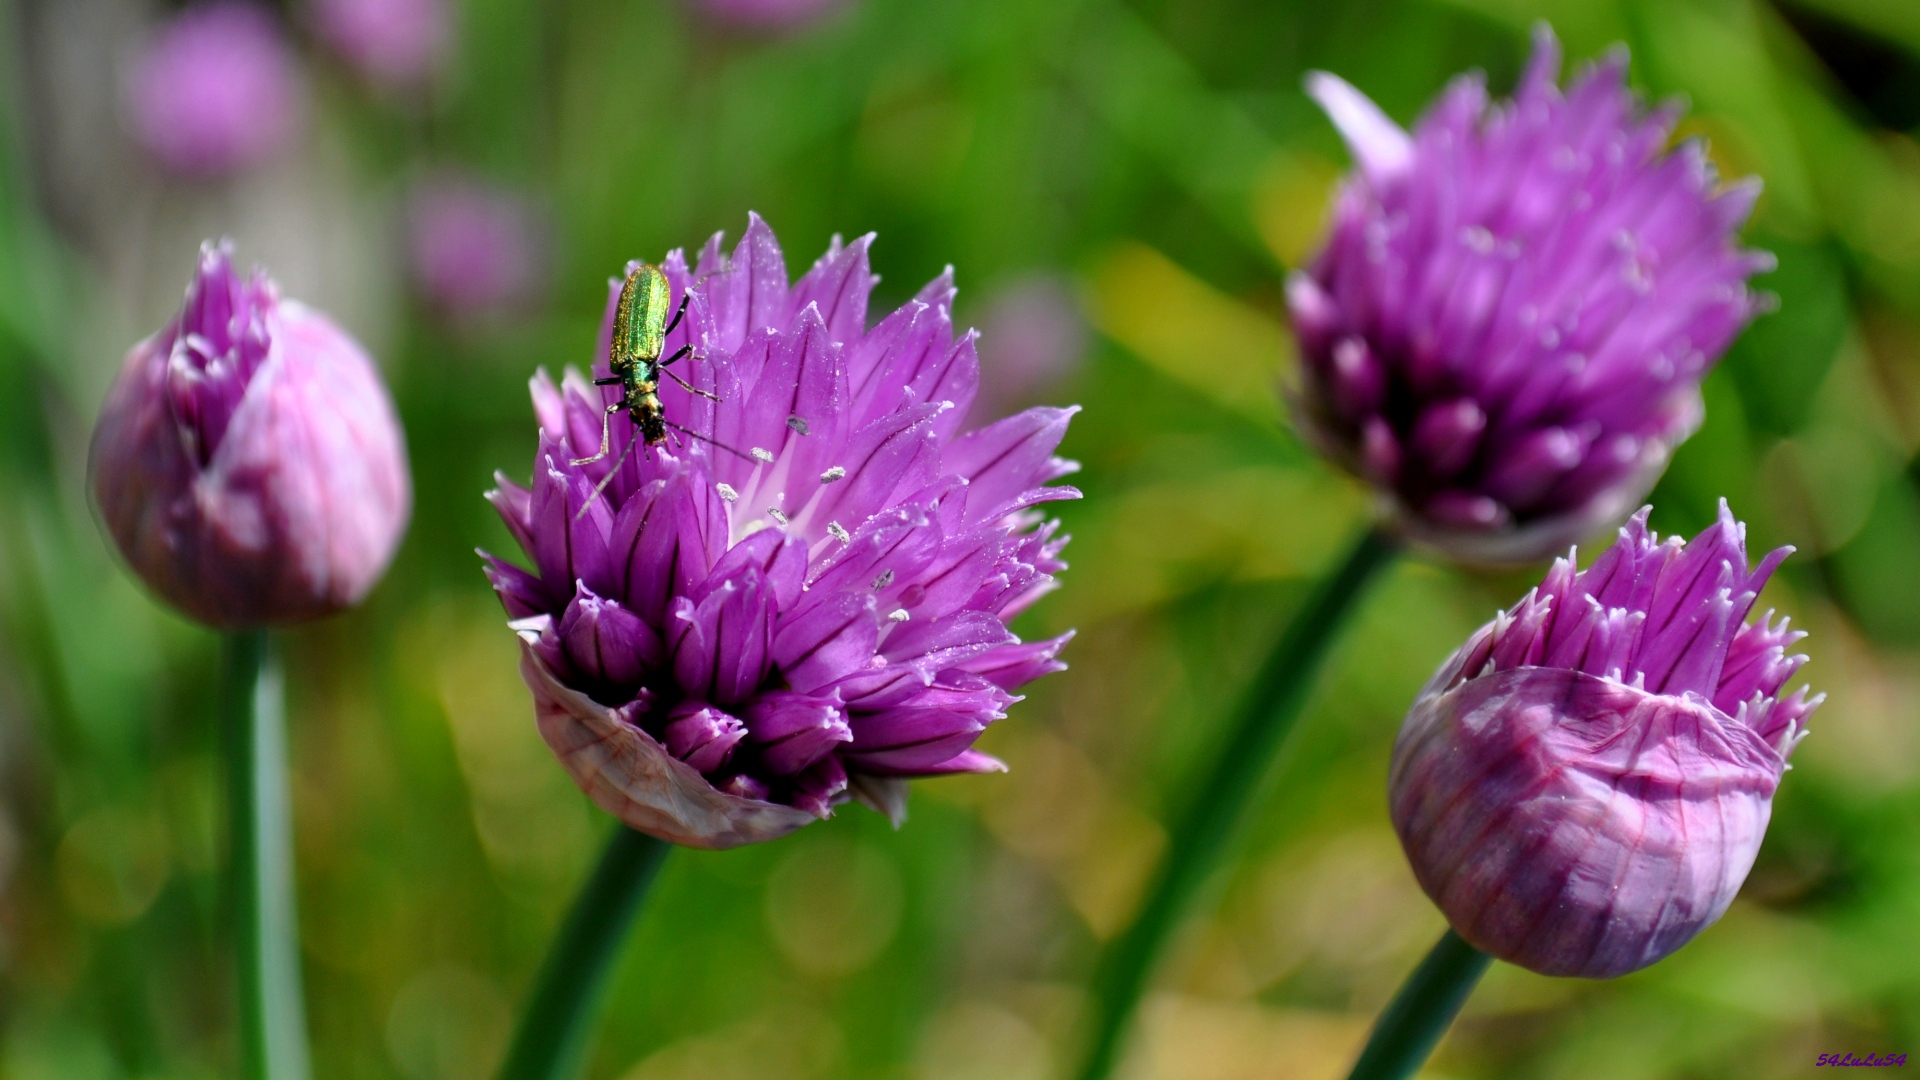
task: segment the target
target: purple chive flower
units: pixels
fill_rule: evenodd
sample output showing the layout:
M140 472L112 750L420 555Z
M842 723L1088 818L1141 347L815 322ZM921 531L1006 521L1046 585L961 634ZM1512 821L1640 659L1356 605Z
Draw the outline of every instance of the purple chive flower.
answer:
M408 235L412 273L417 289L436 308L451 318L466 320L526 305L537 290L544 253L538 218L524 197L471 176L441 173L423 180L411 195L408 206Z
M667 420L686 429L663 447L635 448L629 418L615 414L610 455L578 466L601 446L603 410L619 396L571 371L557 388L542 371L531 384L541 437L530 490L502 478L490 496L534 568L529 572L487 555L487 571L525 645L522 666L542 733L570 773L600 806L635 828L685 845L724 847L782 836L854 797L900 820L907 778L1004 768L972 745L1028 681L1065 666L1055 657L1071 635L1026 643L1006 623L1053 587L1065 539L1035 508L1079 493L1050 483L1075 468L1053 454L1075 409L1036 408L963 433L979 379L974 333L953 334L951 270L868 329L870 236L830 250L791 287L776 236L756 215L730 257L713 237L691 271L678 250L662 263L676 303L691 295L685 318L666 342L665 356L689 344L698 351L669 369L718 403L665 379L659 389ZM594 374L604 376L619 280L613 281Z
M1746 277L1773 267L1771 255L1737 248L1734 235L1759 195L1757 179L1721 186L1697 141L1665 151L1679 108L1643 112L1624 82L1626 52L1617 50L1558 89L1558 44L1544 25L1514 100L1490 106L1481 76L1457 79L1409 135L1350 85L1327 73L1310 74L1307 88L1339 128L1359 166L1339 195L1325 250L1288 281L1288 301L1304 361L1295 406L1305 431L1332 459L1382 490L1406 534L1457 557L1482 562L1534 561L1619 518L1652 487L1673 448L1698 426L1703 409L1697 385L1742 328L1770 300L1747 290Z
M436 70L451 37L446 0L315 0L311 14L316 31L344 60L370 82L387 87L412 87L426 82Z
M266 10L239 0L220 0L187 9L159 32L139 58L126 85L127 108L136 140L168 171L204 180L226 176L262 162L285 145L299 121L299 94L294 61L273 17Z
M308 620L356 604L381 576L404 530L410 508L410 486L402 431L378 372L361 347L322 314L282 298L262 271L244 278L232 269L230 245L204 246L181 312L165 329L132 348L99 416L89 458L90 481L102 522L133 570L161 597L196 619L226 629Z
M1411 709L1394 748L1389 787L1391 816L1419 882L1464 939L1486 953L1544 974L1610 978L1652 964L1676 950L1725 912L1751 867L1769 819L1772 796L1808 718L1825 696L1780 692L1807 657L1785 652L1804 635L1767 615L1744 623L1760 589L1791 548L1775 550L1749 571L1744 530L1722 503L1718 522L1688 543L1651 534L1643 508L1588 570L1576 573L1571 555L1556 562L1541 585L1476 633L1439 671Z

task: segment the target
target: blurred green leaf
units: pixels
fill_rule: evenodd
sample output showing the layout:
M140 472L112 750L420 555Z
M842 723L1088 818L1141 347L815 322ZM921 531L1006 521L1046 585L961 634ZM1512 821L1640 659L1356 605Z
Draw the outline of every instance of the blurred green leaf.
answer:
M1755 280L1754 287L1772 292L1779 300L1778 310L1759 316L1738 339L1721 362L1734 380L1755 431L1779 435L1794 432L1805 422L1819 388L1849 329L1851 301L1843 263L1829 245L1804 243L1759 232L1747 239L1750 244L1771 251L1779 260L1778 269Z
M1785 0L1792 5L1839 18L1891 42L1895 42L1920 55L1920 6L1893 0Z

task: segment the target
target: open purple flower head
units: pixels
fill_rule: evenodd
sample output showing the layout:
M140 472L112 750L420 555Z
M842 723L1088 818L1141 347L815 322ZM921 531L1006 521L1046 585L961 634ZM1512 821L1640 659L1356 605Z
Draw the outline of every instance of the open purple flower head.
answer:
M198 179L220 178L258 164L281 148L293 133L301 114L295 61L273 16L266 9L240 0L216 0L185 10L165 26L145 48L125 85L127 111L135 137L159 164L173 173Z
M406 527L411 495L404 441L395 412L376 368L360 346L322 314L280 296L263 272L238 275L225 245L204 247L181 312L165 329L132 348L96 422L89 462L90 480L103 524L134 571L161 597L202 622L226 628L282 624L315 618L358 603L382 575Z
M1749 571L1743 529L1723 503L1718 522L1686 544L1649 533L1643 508L1590 568L1576 573L1571 555L1556 562L1540 586L1484 627L1444 664L1410 711L1394 749L1389 788L1392 818L1419 882L1464 939L1485 952L1544 974L1608 977L1636 970L1670 954L1723 914L1752 866L1769 818L1772 795L1820 697L1781 691L1807 657L1786 653L1804 634L1766 616L1744 622L1760 590L1790 549L1775 550Z
M1543 25L1515 98L1493 105L1478 74L1457 79L1409 135L1352 86L1325 72L1309 76L1308 87L1345 137L1359 166L1338 196L1329 238L1317 258L1288 282L1288 300L1304 363L1295 408L1307 433L1330 457L1385 493L1404 532L1457 558L1494 563L1538 560L1622 516L1652 488L1674 447L1697 428L1703 410L1697 385L1748 321L1771 299L1748 291L1745 279L1774 265L1770 254L1738 249L1734 236L1760 192L1755 179L1721 187L1699 142L1665 151L1679 108L1643 112L1625 84L1626 52L1615 50L1560 90L1558 43Z
M667 420L681 428L665 446L629 449L633 424L615 414L610 455L578 466L601 446L603 410L620 396L569 371L558 388L541 372L531 386L541 434L531 489L501 478L491 497L534 569L487 556L487 571L524 642L522 665L543 735L575 779L602 807L635 828L683 844L720 848L784 835L854 797L900 820L907 778L1003 768L972 745L1029 680L1064 667L1055 657L1069 636L1021 643L1006 623L1053 587L1065 538L1035 508L1079 493L1050 483L1075 467L1053 455L1075 409L1034 408L973 431L960 430L979 383L974 334L953 334L951 270L868 329L870 236L831 249L791 287L774 232L755 216L730 256L713 237L691 270L677 250L662 263L676 305L690 292L686 317L666 341L664 356L692 344L696 353L669 369L717 403L665 378L659 390ZM594 373L604 376L619 281L614 281Z

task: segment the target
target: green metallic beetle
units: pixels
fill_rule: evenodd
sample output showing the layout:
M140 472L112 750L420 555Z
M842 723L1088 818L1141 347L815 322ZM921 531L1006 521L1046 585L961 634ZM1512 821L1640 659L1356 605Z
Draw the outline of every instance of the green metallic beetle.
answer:
M696 438L701 436L667 419L657 391L661 374L672 378L690 392L717 401L717 396L694 387L666 368L692 353L692 344L685 345L664 361L660 359L666 337L678 326L686 311L690 295L684 295L669 321L667 314L672 292L665 274L650 264L636 264L625 280L617 303L609 361L611 377L595 379L595 385L618 385L623 389L621 399L608 406L603 417L602 441L597 454L570 462L576 466L601 460L609 454L611 417L617 412L627 411L645 446L659 446L667 440L669 428Z

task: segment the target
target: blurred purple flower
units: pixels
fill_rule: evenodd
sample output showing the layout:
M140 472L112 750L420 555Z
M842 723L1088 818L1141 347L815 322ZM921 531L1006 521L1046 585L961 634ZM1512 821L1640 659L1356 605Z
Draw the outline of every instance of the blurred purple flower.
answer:
M982 353L981 400L974 405L977 414L994 415L1031 400L1035 395L1059 382L1079 361L1086 345L1086 326L1070 285L1054 275L1036 274L1016 280L996 292L985 304L981 319Z
M1575 573L1571 555L1556 562L1541 585L1474 635L1439 671L1411 709L1395 746L1389 784L1391 816L1419 882L1464 939L1486 953L1544 974L1610 977L1645 967L1670 954L1723 914L1751 868L1769 818L1772 795L1820 697L1780 692L1807 657L1785 653L1803 635L1767 614L1751 624L1743 622L1770 574L1792 549L1776 549L1749 572L1743 528L1722 502L1719 521L1689 543L1661 542L1647 529L1644 509L1621 528L1619 538L1587 571Z
M408 208L408 234L413 275L417 288L436 308L454 318L470 318L525 305L538 287L544 255L538 219L524 197L470 176L441 174L423 181L412 194Z
M227 629L308 620L356 604L381 576L404 530L411 505L403 436L381 378L362 348L323 315L280 297L262 271L246 279L232 271L230 246L205 246L181 312L163 331L133 347L97 421L89 459L90 480L102 522L131 567L158 595L198 620Z
M160 165L174 173L196 178L221 178L262 162L285 145L297 126L300 108L295 62L271 13L239 0L217 0L181 12L146 46L126 84L127 106L135 137Z
M729 258L715 235L690 272L679 250L662 263L676 300L691 290L692 300L665 353L691 343L701 351L671 370L720 400L717 404L667 380L660 390L667 418L698 436L625 456L633 426L617 414L608 458L574 466L600 447L603 409L619 397L570 371L558 389L542 371L532 385L541 441L530 491L502 478L490 497L535 568L529 572L487 555L488 573L525 644L522 666L542 732L572 776L602 807L635 828L689 846L726 847L789 833L852 796L900 820L908 777L1004 768L971 745L1028 681L1064 667L1055 657L1070 635L1024 644L1005 625L1053 586L1065 540L1035 507L1079 493L1048 483L1075 468L1053 454L1075 409L1037 408L961 434L979 380L973 333L953 336L951 270L868 330L870 236L831 249L791 288L775 234L756 216ZM619 280L613 282L594 373L604 375Z
M312 14L315 31L344 59L365 78L379 86L410 87L424 83L434 74L451 36L446 0L314 0Z
M1325 72L1309 75L1308 88L1341 131L1359 165L1338 198L1326 249L1288 282L1288 300L1305 363L1295 408L1309 437L1336 461L1387 493L1405 532L1456 557L1490 563L1539 559L1621 516L1652 487L1674 447L1696 429L1703 411L1697 384L1767 299L1747 291L1745 279L1774 265L1770 254L1737 249L1734 235L1760 192L1757 180L1721 186L1697 141L1663 152L1680 110L1671 106L1643 114L1624 82L1626 53L1614 51L1560 92L1558 43L1544 26L1514 101L1491 106L1479 75L1457 79L1409 136L1352 86Z
M773 30L793 28L824 17L848 5L852 0L688 0L698 12L713 21L766 30Z

